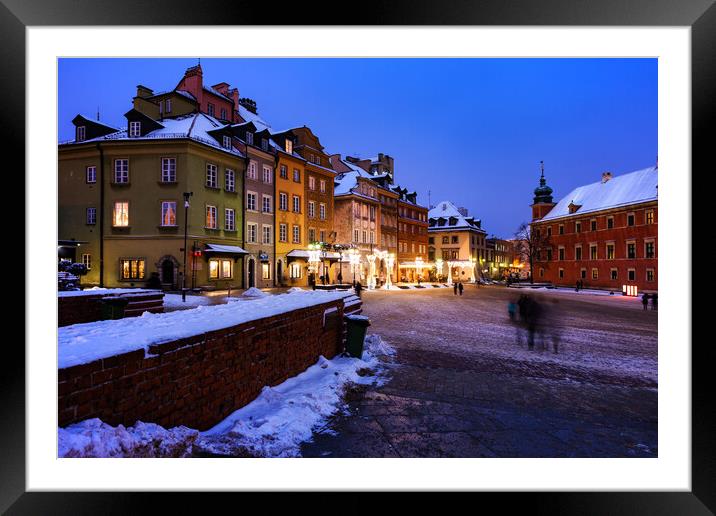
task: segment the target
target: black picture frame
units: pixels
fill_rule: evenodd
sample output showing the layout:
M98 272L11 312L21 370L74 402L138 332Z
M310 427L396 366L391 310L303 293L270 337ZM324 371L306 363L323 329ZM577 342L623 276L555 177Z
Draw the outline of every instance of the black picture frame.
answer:
M690 26L692 31L692 170L703 169L703 176L715 174L706 168L713 141L708 130L712 124L716 94L716 7L713 0L540 0L505 0L434 2L428 0L368 1L343 5L349 14L342 14L337 3L317 2L280 9L275 3L238 1L221 3L221 9L204 9L201 3L184 0L142 2L135 0L112 2L105 0L4 0L0 5L0 23L2 66L2 142L5 149L25 149L25 30L27 26L72 25L277 25L291 24L422 25ZM480 494L481 502L498 503L502 511L520 508L534 513L625 514L713 514L716 507L715 444L716 429L709 415L715 413L709 371L715 357L712 337L705 337L692 348L692 487L691 492L524 493ZM163 512L191 513L192 505L187 495L178 493L25 493L25 351L14 343L6 341L0 378L3 422L0 429L0 511L12 514L125 514L146 511L158 497ZM341 512L367 512L374 503L372 494L352 493L350 502L341 501ZM695 300L692 321L702 321ZM24 152L15 152L20 167L24 167ZM228 495L212 495L214 503L220 503ZM423 496L413 496L413 502L425 506ZM274 503L282 504L285 498L272 495ZM328 497L324 509L336 508ZM241 494L246 503L255 497ZM684 342L669 345L688 345Z

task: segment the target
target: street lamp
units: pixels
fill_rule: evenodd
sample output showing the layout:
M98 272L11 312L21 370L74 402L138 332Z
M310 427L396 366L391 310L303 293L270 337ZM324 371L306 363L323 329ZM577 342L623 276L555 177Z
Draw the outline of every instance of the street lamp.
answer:
M182 287L182 302L186 302L186 276L187 254L187 243L188 227L189 223L188 218L188 210L190 206L189 199L193 194L193 192L184 192L183 195L184 199L185 217L184 240L184 262L183 266Z
M360 264L360 252L354 248L349 249L349 261L352 269L353 277L353 285L355 288L355 278L356 270Z

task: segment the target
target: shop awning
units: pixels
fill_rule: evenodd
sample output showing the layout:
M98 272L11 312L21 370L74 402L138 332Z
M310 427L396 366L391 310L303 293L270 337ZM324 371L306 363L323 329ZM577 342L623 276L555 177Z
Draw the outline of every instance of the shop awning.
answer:
M223 245L217 244L205 244L205 253L223 254L230 255L239 255L241 256L249 254L247 251L238 246Z

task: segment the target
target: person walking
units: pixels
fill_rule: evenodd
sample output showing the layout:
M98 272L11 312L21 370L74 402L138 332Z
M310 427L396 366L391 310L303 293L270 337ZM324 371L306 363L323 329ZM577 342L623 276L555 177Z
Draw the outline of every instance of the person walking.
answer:
M458 287L459 295L461 296L463 295L463 291L464 287L461 281L459 284L458 282Z
M643 310L647 310L648 305L649 301L649 296L647 293L643 293L642 298L642 300Z
M655 293L651 295L651 309L653 310L657 310L657 294Z
M359 280L355 285L355 290L356 294L360 299L361 297L362 285Z
M454 291L454 295L457 295L458 285L457 283L454 283L453 286Z
M511 321L515 322L517 306L515 302L511 299L508 303L508 315Z

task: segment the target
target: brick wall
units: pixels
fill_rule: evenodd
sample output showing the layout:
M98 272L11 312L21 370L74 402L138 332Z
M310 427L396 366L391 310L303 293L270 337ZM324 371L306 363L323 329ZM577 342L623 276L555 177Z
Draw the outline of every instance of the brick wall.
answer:
M182 425L201 430L208 429L254 399L265 385L274 386L299 373L315 363L320 354L330 359L343 349L345 339L344 300L337 300L319 305L245 323L235 326L149 347L146 358L144 349L58 370L58 424L63 427L75 422L96 417L111 425L133 425L137 420L156 423L166 427ZM361 308L354 303L350 307L351 311Z
M121 295L114 296L102 293L89 295L58 297L58 326L65 326L74 324L98 321L103 319L102 299L108 297L126 297L129 301L125 309L125 317L140 316L145 310L154 313L163 312L163 300L164 294L159 291L155 292L135 293L128 295Z

